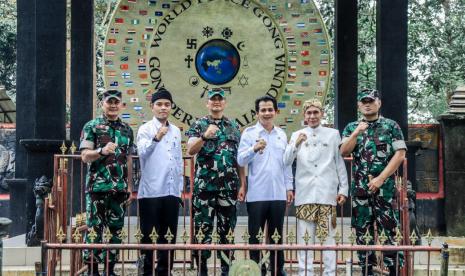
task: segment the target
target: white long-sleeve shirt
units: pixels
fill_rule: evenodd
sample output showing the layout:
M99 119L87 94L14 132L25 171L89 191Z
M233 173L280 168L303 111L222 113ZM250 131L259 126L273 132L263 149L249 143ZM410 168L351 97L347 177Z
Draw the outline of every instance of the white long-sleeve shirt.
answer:
M341 139L338 131L334 129L320 126L316 128L307 127L293 133L284 155L284 162L289 165L297 158L295 181L296 188L295 195L295 206L306 204L328 204L334 206L336 205L336 198L338 193L347 196L348 192L348 181L346 168L342 157L339 152L339 147ZM296 148L295 143L300 133L306 133L307 140L303 142Z
M280 128L275 126L271 132L266 131L261 124L257 123L256 125L246 128L243 132L239 146L237 161L240 166L244 166L248 165L248 188L245 201L249 202L279 200L286 200L287 196L287 191L293 189L292 180L292 164L288 166L284 165L283 158L284 153L287 143L287 138L285 132ZM254 152L253 148L258 139L264 139L267 145L262 153Z
M141 176L138 194L138 198L152 198L172 195L173 196L180 197L183 187L183 163L181 145L181 133L178 127L170 123L168 125L168 131L159 142L155 142L153 139L162 125L155 117L152 120L144 124L139 128L137 136L137 147L140 161L141 171Z

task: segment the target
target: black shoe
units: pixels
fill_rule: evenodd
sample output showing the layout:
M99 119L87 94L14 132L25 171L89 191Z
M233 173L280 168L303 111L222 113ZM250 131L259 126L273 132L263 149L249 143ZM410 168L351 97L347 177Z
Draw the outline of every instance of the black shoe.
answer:
M221 268L221 276L228 276L229 274L229 265L223 265L222 263Z
M114 271L115 264L114 262L110 262L107 269L106 265L105 263L105 268L103 274L102 272L102 276L118 276Z
M198 273L197 271L197 276L208 276L208 272L207 261L209 260L201 258L201 262L199 265L199 260L197 257L195 260L197 265Z
M388 267L389 271L389 276L396 276L400 275L400 271L396 271L396 266L390 266Z
M100 276L98 270L98 263L95 262L91 264L89 263L87 264L88 270L87 268L87 273L83 275L94 276Z
M373 268L372 266L368 266L367 270L367 272L365 267L362 267L362 276L374 276L373 272Z

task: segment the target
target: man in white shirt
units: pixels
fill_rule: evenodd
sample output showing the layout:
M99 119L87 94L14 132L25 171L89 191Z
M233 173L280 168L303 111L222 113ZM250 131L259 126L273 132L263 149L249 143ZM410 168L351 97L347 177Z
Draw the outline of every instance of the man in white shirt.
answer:
M285 164L290 165L297 158L295 179L296 191L295 203L296 209L298 244L305 244L303 237L307 231L315 244L315 237L320 233L326 237L325 245L335 245L334 237L336 225L336 204L344 204L348 193L348 181L346 168L342 157L339 152L339 145L341 140L338 130L321 126L321 119L323 115L323 108L321 102L316 99L305 101L303 108L304 118L307 127L293 133L284 155ZM299 263L299 275L313 275L313 251L300 251L298 255ZM336 255L334 251L323 251L324 275L335 275L336 263Z
M139 128L137 136L137 146L140 160L141 176L138 194L141 233L143 234L142 243L152 244L150 235L154 227L159 236L157 243L162 244L168 243L165 236L169 230L174 235L173 244L176 238L180 198L183 187L183 163L181 145L181 133L178 127L167 121L171 110L173 101L170 92L161 87L157 92L152 95L151 106L154 116L152 120L146 123ZM144 264L144 275L164 275L170 275L170 271L173 267L174 251L170 251L170 266L168 266L168 251L158 251L157 258L157 268L153 271L153 250L142 251L145 255Z
M290 164L286 166L283 161L283 157L287 142L286 132L274 125L277 109L277 103L275 98L268 96L262 96L255 101L255 110L258 116L258 123L245 129L242 135L239 147L237 159L239 166L248 166L248 187L244 182L240 189L238 195L240 201L247 200L248 222L248 229L250 236L249 244L258 244L257 235L260 229L264 230L267 224L268 240L273 241L271 237L276 231L281 237L278 243L282 243L282 232L286 206L286 201L289 205L293 199L292 169ZM271 251L270 257L271 263L271 275L286 275L283 269L284 263L283 251L278 251L277 264L275 264L275 251ZM250 258L258 263L260 259L260 251L250 251ZM262 275L266 275L266 267L262 265Z

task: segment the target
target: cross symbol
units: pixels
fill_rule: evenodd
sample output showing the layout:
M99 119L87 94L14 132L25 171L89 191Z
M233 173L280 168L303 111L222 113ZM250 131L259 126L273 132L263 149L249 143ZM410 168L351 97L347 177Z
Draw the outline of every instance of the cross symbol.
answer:
M191 68L191 62L194 61L192 57L189 55L185 58L185 62L187 62L187 68Z

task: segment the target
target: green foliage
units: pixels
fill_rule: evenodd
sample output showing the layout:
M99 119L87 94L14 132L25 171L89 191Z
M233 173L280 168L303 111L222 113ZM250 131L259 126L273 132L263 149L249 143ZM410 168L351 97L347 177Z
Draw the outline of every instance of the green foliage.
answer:
M0 0L0 84L5 86L6 91L10 95L15 95L16 77L16 1L8 0Z

